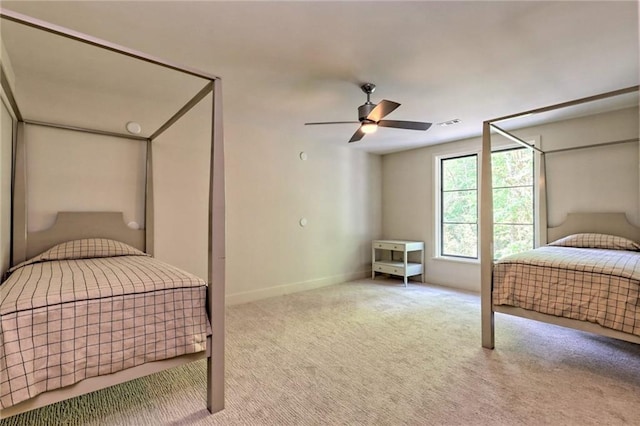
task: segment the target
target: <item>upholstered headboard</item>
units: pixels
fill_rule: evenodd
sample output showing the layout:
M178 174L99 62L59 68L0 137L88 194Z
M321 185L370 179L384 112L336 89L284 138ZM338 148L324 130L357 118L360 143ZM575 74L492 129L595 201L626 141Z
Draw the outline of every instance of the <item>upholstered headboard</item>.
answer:
M562 224L556 227L549 227L547 233L547 241L551 242L568 235L579 233L599 233L619 236L627 238L640 243L640 228L633 225L627 220L625 213L569 213Z
M78 239L100 237L121 241L145 252L145 231L140 229L132 229L125 224L122 212L58 212L56 220L53 226L47 230L28 233L26 244L26 260L60 243Z

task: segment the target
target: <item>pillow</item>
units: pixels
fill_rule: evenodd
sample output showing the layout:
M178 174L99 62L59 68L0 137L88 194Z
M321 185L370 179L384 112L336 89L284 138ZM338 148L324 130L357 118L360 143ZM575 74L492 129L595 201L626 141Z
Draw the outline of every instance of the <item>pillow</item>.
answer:
M640 244L622 237L604 234L592 233L580 233L567 236L548 244L548 245L553 246L585 248L593 248L619 250L640 251Z
M118 241L101 238L91 238L87 239L74 240L59 244L36 256L10 269L9 273L23 266L40 262L56 260L63 260L126 256L148 256L148 254L126 244Z

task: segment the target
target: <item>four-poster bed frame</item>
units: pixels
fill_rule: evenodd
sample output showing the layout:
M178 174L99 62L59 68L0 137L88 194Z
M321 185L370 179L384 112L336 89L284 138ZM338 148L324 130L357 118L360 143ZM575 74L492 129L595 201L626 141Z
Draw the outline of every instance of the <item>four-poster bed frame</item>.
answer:
M175 64L116 44L8 10L0 8L0 18L122 55L204 80L205 86L169 119L148 137L31 120L23 116L7 78L4 68L0 67L1 86L17 123L14 127L13 138L14 154L12 204L12 266L64 239L92 237L111 237L129 242L152 256L154 251L153 175L152 150L154 141L209 94L212 94L210 167L209 172L208 231L208 273L206 306L213 333L207 339L207 350L160 361L155 361L105 376L92 377L67 387L43 393L24 402L0 411L0 418L6 417L140 377L188 362L207 357L207 408L212 413L222 410L224 405L225 239L225 197L222 119L221 81L219 77L200 71ZM89 212L59 213L54 229L61 225L63 236L46 232L27 233L25 130L26 125L41 126L135 140L146 144L145 226L145 230L117 230L124 226L121 213Z
M495 344L494 333L494 313L499 312L536 320L633 342L640 343L640 337L635 335L603 327L594 323L550 315L510 306L496 306L493 302L493 206L491 156L492 149L491 132L496 132L514 142L535 151L538 164L543 178L539 183L538 193L534 196L541 212L537 219L541 245L567 235L578 233L592 232L623 236L640 242L640 229L628 223L624 213L569 214L566 221L561 227L547 228L547 210L545 168L545 155L572 150L606 146L625 143L638 142L638 138L600 143L583 146L546 151L530 144L498 126L499 122L601 100L638 91L640 86L633 86L627 88L523 112L485 121L483 127L481 162L480 201L481 306L482 328L482 347L493 349Z

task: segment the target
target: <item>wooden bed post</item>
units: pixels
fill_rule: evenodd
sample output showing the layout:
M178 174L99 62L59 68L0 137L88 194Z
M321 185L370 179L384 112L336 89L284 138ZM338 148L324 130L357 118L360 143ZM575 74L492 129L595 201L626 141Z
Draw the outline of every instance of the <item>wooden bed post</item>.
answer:
M13 169L13 196L12 203L13 208L12 217L13 224L12 235L12 254L11 265L13 266L26 260L27 246L27 208L26 185L26 153L25 138L24 134L25 130L25 123L21 121L17 125L17 132L15 146L15 161Z
M482 346L489 349L494 349L494 315L492 301L492 276L493 254L493 208L492 185L491 154L491 135L490 122L486 121L483 124L483 132L481 158L480 210L480 249L481 271L481 310L482 332Z
M535 247L546 245L548 241L547 240L548 215L547 206L546 177L546 161L544 153L535 152L535 176L539 178L538 183L538 190L534 197L534 203L538 204L537 214L535 221L535 239L537 243Z
M225 399L225 254L225 200L224 155L222 120L222 96L220 79L215 79L213 83L211 156L210 165L209 224L209 233L208 302L209 312L212 329L210 352L207 368L208 381L207 392L207 407L210 412L214 413L224 409Z
M153 166L152 145L152 141L150 138L146 143L146 173L145 208L145 252L153 256L154 254L154 201L153 178Z

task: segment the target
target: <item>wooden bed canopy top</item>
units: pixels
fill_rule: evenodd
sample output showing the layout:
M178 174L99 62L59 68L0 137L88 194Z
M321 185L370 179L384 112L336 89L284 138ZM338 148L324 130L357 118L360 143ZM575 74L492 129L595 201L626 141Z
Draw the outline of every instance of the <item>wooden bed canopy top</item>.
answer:
M495 123L508 120L593 102L639 91L640 86L636 85L622 89L505 116L485 121L483 127L481 159L480 200L480 222L481 298L482 332L482 347L494 349L494 312L492 298L493 243L493 207L491 155L492 151L491 133L496 132L516 143L535 151L536 159L543 174L545 170L544 156L556 152L634 142L638 142L639 138L616 141L608 141L596 144L556 150L545 153L540 147L534 146L500 127ZM540 245L571 233L590 231L625 236L636 241L640 241L640 229L628 223L625 213L570 214L560 227L547 228L547 217L546 183L544 178L540 183L538 192L535 196L541 212L546 212L537 218L539 229L548 231L541 233ZM559 324L555 319L538 315L536 319ZM513 314L525 317L530 317L528 312L516 312L514 309ZM606 331L600 334L612 335ZM586 326L577 328L586 330Z
M17 122L13 136L14 153L12 215L12 265L17 264L61 240L60 232L64 232L68 239L96 236L96 221L100 221L100 236L111 236L153 254L154 244L153 179L152 147L155 140L212 92L210 169L209 170L208 277L207 306L213 332L209 342L210 356L208 362L207 408L213 413L224 409L224 359L225 285L225 194L222 122L222 102L221 79L208 73L180 65L91 36L5 9L0 7L0 18L9 21L114 53L203 80L204 84L201 90L186 103L148 137L29 119L21 111L2 63L0 63L0 85ZM70 212L60 213L53 228L46 231L27 233L26 178L26 162L24 132L25 125L33 125L136 140L146 143L145 230L135 230L127 228L122 219L122 213L100 212ZM0 412L0 418L4 417L5 412ZM68 233L70 228L74 229L73 233ZM105 227L114 231L104 231Z

